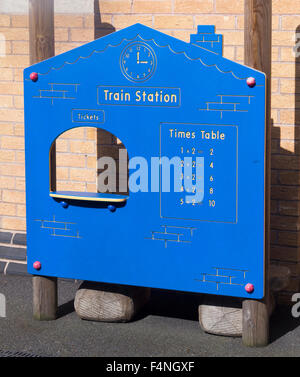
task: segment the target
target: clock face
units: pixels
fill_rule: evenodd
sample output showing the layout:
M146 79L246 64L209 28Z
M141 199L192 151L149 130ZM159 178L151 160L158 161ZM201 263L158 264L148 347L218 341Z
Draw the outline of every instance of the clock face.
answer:
M122 71L126 78L132 81L145 81L149 79L155 71L156 65L156 57L154 52L151 47L143 43L132 43L126 47L123 51L121 55L120 62Z

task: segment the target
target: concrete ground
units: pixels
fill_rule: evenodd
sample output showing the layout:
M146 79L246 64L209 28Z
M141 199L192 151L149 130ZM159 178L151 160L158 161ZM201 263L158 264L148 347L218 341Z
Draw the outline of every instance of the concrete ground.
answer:
M288 308L278 308L272 318L271 323L271 343L268 347L255 349L243 347L241 338L233 338L209 335L200 330L197 318L197 309L198 299L196 295L176 293L167 291L153 290L150 303L135 321L126 324L112 323L100 323L81 320L74 311L73 301L79 282L59 280L59 316L56 321L44 322L33 320L32 315L32 291L31 278L23 276L2 276L0 278L0 292L6 296L7 303L6 318L0 318L0 351L23 352L44 356L92 356L131 357L141 356L148 357L236 356L300 356L300 319L293 319Z

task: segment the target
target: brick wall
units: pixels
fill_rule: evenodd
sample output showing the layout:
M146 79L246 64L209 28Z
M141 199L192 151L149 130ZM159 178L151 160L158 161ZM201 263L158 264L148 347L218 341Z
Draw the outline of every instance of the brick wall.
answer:
M281 301L289 302L291 293L299 290L300 255L299 249L300 203L300 98L300 58L295 58L293 51L295 44L295 34L300 31L300 2L293 0L273 0L273 40L272 117L273 121L272 138L272 260L278 264L290 266L293 276L292 283L280 297ZM189 35L195 32L197 24L215 24L217 33L224 34L224 57L243 63L243 29L244 25L243 8L244 0L102 0L96 3L92 13L71 14L73 8L80 7L80 0L74 0L65 14L56 13L55 20L56 55L111 32L139 22L189 42ZM11 248L15 248L15 256L23 245L15 245L13 240L26 231L25 219L23 113L22 86L22 69L29 64L28 49L28 23L26 14L13 14L10 6L10 13L0 14L0 33L4 33L6 40L6 57L0 57L0 227L3 233L7 233ZM61 185L71 173L76 175L75 181L81 184L76 168L71 162L70 167L60 166L58 178ZM71 143L81 141L73 135L71 139L64 139L59 146L59 153L68 154L72 162ZM0 240L0 262L7 262L5 255L7 244L4 235Z

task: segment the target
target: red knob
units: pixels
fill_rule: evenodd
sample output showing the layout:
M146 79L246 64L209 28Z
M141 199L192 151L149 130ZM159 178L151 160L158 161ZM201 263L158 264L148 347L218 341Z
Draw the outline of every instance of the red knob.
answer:
M254 77L249 77L247 80L247 85L252 88L256 85L256 81Z
M38 73L36 72L32 72L30 75L30 79L34 82L36 82L38 79Z
M41 263L38 261L37 261L33 263L33 267L37 270L40 270L41 268Z
M249 293L253 293L254 289L254 285L250 283L248 283L245 287L246 292Z

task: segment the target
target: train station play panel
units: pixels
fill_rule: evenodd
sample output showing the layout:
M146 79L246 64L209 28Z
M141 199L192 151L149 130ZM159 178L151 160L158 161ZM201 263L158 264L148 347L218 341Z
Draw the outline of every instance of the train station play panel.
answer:
M226 59L222 57L222 36L215 34L213 26L199 26L189 44L140 24L136 24L72 50L24 69L25 112L26 193L27 213L28 269L30 274L193 292L259 299L264 298L265 107L266 79L263 73ZM96 127L107 131L119 138L127 149L129 159L141 157L148 163L148 190L132 190L123 194L56 191L51 184L51 146L61 134L75 127ZM171 161L180 158L184 184L177 190L167 190L165 179L168 173L162 161ZM158 182L151 180L153 157L160 161ZM175 173L171 166L169 176L172 184Z

